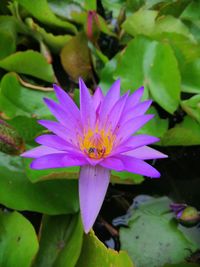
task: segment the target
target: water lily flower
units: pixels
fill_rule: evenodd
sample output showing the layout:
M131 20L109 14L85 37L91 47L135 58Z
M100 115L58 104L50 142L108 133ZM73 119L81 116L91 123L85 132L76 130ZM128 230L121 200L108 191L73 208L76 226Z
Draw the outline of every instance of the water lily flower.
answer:
M136 135L135 133L154 116L149 114L144 114L152 103L151 99L141 103L141 99L144 90L143 87L137 90L132 94L126 93L120 97L120 81L118 80L112 85L105 97L99 87L92 97L82 79L79 80L80 92L80 111L68 94L55 84L54 89L59 103L45 97L44 101L57 120L58 121L41 120L38 122L52 132L52 134L45 134L36 138L36 142L41 145L33 149L22 154L23 157L27 157L34 158L31 164L31 168L36 169L59 168L74 166L80 166L79 185L79 197L81 214L85 232L88 233L93 225L102 205L110 181L111 170L115 170L119 172L126 171L154 178L158 178L161 174L144 160L163 158L167 157L160 152L147 146L159 140L158 138L143 134Z

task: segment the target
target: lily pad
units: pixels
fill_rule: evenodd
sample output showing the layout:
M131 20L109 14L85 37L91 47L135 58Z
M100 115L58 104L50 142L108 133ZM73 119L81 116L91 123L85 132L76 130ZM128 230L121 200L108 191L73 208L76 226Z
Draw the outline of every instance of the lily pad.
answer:
M21 266L26 267L30 267L33 260L37 252L38 248L38 242L36 234L34 229L30 222L18 212L4 212L0 211L0 233L1 237L0 248L0 265L6 267L16 267Z

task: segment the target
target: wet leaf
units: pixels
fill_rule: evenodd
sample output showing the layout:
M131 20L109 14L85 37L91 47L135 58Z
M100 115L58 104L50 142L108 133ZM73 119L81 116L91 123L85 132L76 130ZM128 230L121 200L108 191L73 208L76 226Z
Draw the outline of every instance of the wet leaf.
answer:
M38 242L36 234L34 229L30 222L18 212L4 212L0 211L0 233L1 237L0 248L0 265L6 267L16 267L21 266L26 267L30 267L33 260L37 252L38 248Z
M38 52L31 50L27 50L23 52L17 52L1 60L0 61L0 68L2 68L8 71L13 71L19 73L30 75L34 77L39 78L45 81L52 82L55 80L54 75L53 69L51 65L47 63L46 59Z
M72 37L70 41L69 40L63 48L60 55L61 59L61 62L63 67L70 77L75 81L77 81L79 77L81 77L85 80L86 80L91 77L92 73L92 69L89 49L87 43L87 39L84 33L80 33L74 37Z
M179 104L180 98L180 76L178 68L177 61L174 55L172 50L168 44L163 44L156 41L153 41L145 37L139 36L129 43L121 59L118 63L117 69L115 74L115 78L121 77L122 85L123 89L129 89L134 90L138 88L143 85L148 89L151 95L156 102L163 108L170 113L173 113L177 108Z
M17 0L18 3L22 6L34 17L38 20L45 24L56 27L60 27L68 30L72 32L76 32L76 28L73 24L66 21L62 20L54 15L49 6L47 0L43 0L37 1L34 3L34 5L28 0Z
M132 210L131 217L128 222L129 228L120 228L120 237L122 249L127 250L132 259L135 263L137 267L150 266L159 267L166 263L177 263L182 261L194 251L197 249L200 244L200 239L199 244L191 241L178 227L177 222L173 218L173 214L169 212L169 205L171 201L168 198L164 197L163 198L151 199ZM197 229L195 234L198 234ZM141 255L141 250L142 252L142 258Z
M199 145L200 143L200 124L195 121L195 120L188 116L186 116L182 122L178 124L173 128L169 129L162 138L161 140L161 144L164 146L186 146Z
M104 244L100 242L93 232L91 232L87 235L84 235L83 247L81 253L80 257L77 264L76 263L76 267L96 267L98 266L109 267L113 266L118 267L134 267L133 263L132 262L125 251L122 251L118 252L111 249L107 249Z
M77 212L79 208L78 199L78 194L77 181L73 180L44 181L34 184L31 183L26 176L23 166L21 157L17 157L9 156L3 153L0 153L0 160L1 164L0 169L0 203L4 205L9 208L20 210L24 210L35 211L43 213L52 215L63 214L67 214Z
M83 237L83 230L81 220L79 214L74 215L70 215L48 216L44 216L42 223L42 227L40 237L40 249L33 266L38 267L74 267L77 261L80 254L82 245Z
M0 109L5 113L7 117L11 118L22 115L23 116L40 118L41 117L52 117L52 115L44 103L42 99L46 96L55 99L55 95L54 92L43 92L29 89L21 85L15 73L8 73L2 78L0 86L1 86L0 93Z

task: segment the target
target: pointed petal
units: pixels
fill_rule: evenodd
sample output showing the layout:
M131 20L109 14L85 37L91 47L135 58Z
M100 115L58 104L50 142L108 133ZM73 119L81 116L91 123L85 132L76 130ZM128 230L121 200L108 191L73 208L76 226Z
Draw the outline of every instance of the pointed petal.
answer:
M116 144L120 144L125 141L133 134L137 131L145 124L155 116L151 114L149 114L145 115L139 116L128 121L119 128L117 134L116 132L117 137L116 140Z
M20 156L30 158L36 158L41 157L45 155L51 154L60 153L60 151L56 149L45 146L39 146L37 147L32 149L21 154Z
M44 101L45 103L48 107L52 113L60 123L66 127L71 129L72 132L75 128L80 132L81 130L81 126L80 124L70 112L62 108L59 104L54 101L50 99L44 98Z
M118 158L123 162L124 166L124 170L128 171L129 172L133 172L133 173L142 175L154 178L158 178L160 177L160 173L157 170L147 163L140 159L137 159L133 157L124 155L121 155L116 158Z
M51 154L40 157L33 160L31 164L31 168L40 170L41 169L57 168L61 168L75 166L79 166L83 165L87 163L84 158L79 157L70 155L65 153L61 153L57 154Z
M61 88L58 85L54 84L53 86L58 100L63 108L63 109L68 110L77 118L75 119L79 119L80 121L80 112L78 108L70 96Z
M98 165L94 167L94 166L87 165L82 167L81 168L79 180L79 197L81 214L85 233L88 233L89 231L92 227L94 223L102 205L109 184L110 172L109 170Z
M50 134L46 134L44 135L39 136L34 140L38 143L42 145L54 148L63 151L61 150L66 150L66 151L70 150L74 150L76 149L72 144L68 142L56 135Z
M125 105L129 94L129 92L124 95L117 101L112 109L108 115L108 118L106 122L105 127L107 129L111 129L112 133L114 131L121 117L121 115L123 111Z
M123 142L117 147L113 150L112 155L118 154L131 150L135 149L141 146L152 144L159 141L160 139L156 137L143 134L141 134L139 135L131 136L129 139L124 142Z
M93 96L93 101L95 110L97 111L97 110L102 102L104 97L104 96L100 87L98 87L95 91L94 95Z
M148 109L152 103L152 100L148 100L146 101L145 101L141 103L137 104L137 105L130 109L125 112L123 112L123 114L120 120L120 124L122 124L129 120L138 116L140 116L144 114Z
M111 169L118 171L123 171L125 167L122 161L118 158L112 157L107 157L109 158L105 158L102 162L101 160L100 165L108 169L113 170Z
M123 154L130 156L140 159L145 160L154 159L163 158L167 158L168 156L154 149L147 146L144 146L140 147L136 149L126 152Z
M55 134L64 139L68 142L77 145L76 143L77 139L78 132L76 133L74 133L69 127L68 129L64 126L62 125L58 122L46 120L38 120L38 123L46 128Z
M115 81L104 98L103 103L102 101L101 107L99 112L100 120L100 127L102 127L102 126L105 122L109 113L113 107L116 102L117 102L120 97L120 81L119 79Z
M80 111L82 123L85 129L86 128L94 128L96 117L93 101L88 89L82 79L79 79L80 97Z
M128 98L127 103L125 110L125 112L129 109L134 107L135 105L139 104L141 99L144 92L144 88L143 86L138 89Z

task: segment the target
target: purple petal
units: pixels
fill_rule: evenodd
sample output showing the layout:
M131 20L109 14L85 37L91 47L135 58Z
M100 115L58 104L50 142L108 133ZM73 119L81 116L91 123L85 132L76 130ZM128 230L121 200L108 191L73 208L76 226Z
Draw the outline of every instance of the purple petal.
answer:
M70 128L68 129L59 123L54 121L44 120L40 120L37 122L49 130L63 139L70 143L74 143L72 144L77 145L77 135L80 133L74 133Z
M156 137L143 134L139 135L131 136L129 139L122 143L117 147L113 150L112 155L119 154L123 152L124 152L135 149L141 146L148 145L159 141L160 139Z
M60 153L58 154L51 154L40 157L34 160L33 161L31 164L31 168L40 170L41 169L57 168L61 168L75 166L79 166L87 164L86 160L83 158L72 155L74 156L64 153Z
M133 172L133 173L142 175L154 178L158 178L160 177L160 173L154 168L152 166L145 162L140 159L132 158L134 157L123 155L118 156L118 158L123 162L124 166L124 170L128 171L129 172Z
M145 115L139 116L128 121L118 129L118 132L116 132L117 137L116 139L116 143L119 144L125 141L133 134L137 131L145 124L155 116L151 114L149 114Z
M69 94L65 92L62 88L55 84L53 85L57 98L62 106L67 109L73 114L76 116L80 116L80 112L78 108L73 100L69 95Z
M92 97L90 94L88 89L82 79L79 79L80 97L80 108L81 118L84 128L91 128L93 129L95 124L96 118L95 110Z
M105 127L107 129L111 129L112 133L114 131L119 121L125 105L129 94L129 92L124 95L117 101L112 109L108 115L108 118L106 122Z
M36 158L41 157L45 155L59 153L64 153L56 149L45 146L39 146L37 147L32 149L21 154L22 157L32 158Z
M44 98L44 101L52 113L60 123L64 125L66 127L71 129L72 132L76 127L76 130L80 132L82 128L82 126L80 123L80 121L77 121L73 115L68 111L64 109L57 103L50 99Z
M120 120L120 124L124 123L129 120L138 116L140 116L144 114L148 109L150 106L152 102L152 100L149 100L145 101L141 103L137 104L137 105L130 109L125 112L123 112L122 118Z
M118 79L111 87L104 98L104 99L101 105L99 115L100 119L100 126L101 128L103 124L104 125L105 122L109 113L113 107L120 97L120 80Z
M38 143L42 145L54 148L62 151L63 150L67 151L70 150L74 150L76 149L72 144L68 142L56 135L48 134L44 135L42 135L37 137L35 140Z
M94 95L93 96L93 102L95 110L97 111L98 108L99 110L99 107L103 100L104 96L100 87L98 87L95 91Z
M140 159L144 160L153 159L163 158L167 158L168 156L154 149L147 146L142 146L144 147L140 147L136 149L126 152L123 154L130 156Z
M81 214L85 233L88 233L89 231L92 227L100 210L101 207L106 194L107 189L109 184L110 172L109 170L98 165L94 167L94 166L87 165L82 167L81 168L79 180L79 197Z
M136 105L139 104L140 101L144 92L144 88L143 86L138 89L128 98L127 103L125 110L125 112L131 108L132 108Z
M112 157L107 157L109 158L105 158L102 162L101 160L100 165L108 169L113 170L111 169L118 171L123 171L125 167L124 166L123 162L118 158Z

